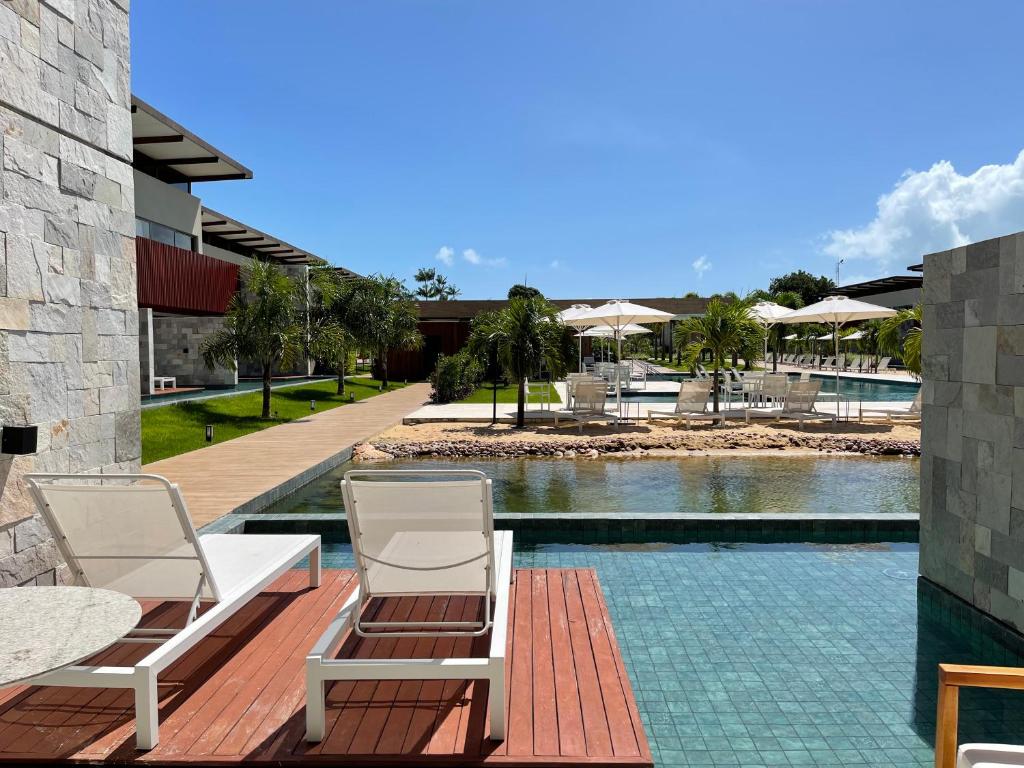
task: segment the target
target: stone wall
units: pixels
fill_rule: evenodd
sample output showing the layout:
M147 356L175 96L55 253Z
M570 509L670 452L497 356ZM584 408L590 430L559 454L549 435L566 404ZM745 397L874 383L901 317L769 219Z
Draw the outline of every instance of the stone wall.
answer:
M121 471L138 469L140 456L139 387L129 66L128 0L6 0L0 3L0 424L39 426L38 452L32 456L0 455L0 586L55 582L59 560L52 538L35 513L21 478L26 471Z
M921 574L1017 630L1024 630L1024 232L926 256L924 261L923 418L921 473Z
M157 315L152 317L154 376L176 376L178 386L234 386L237 382L237 371L217 365L213 370L207 368L200 353L202 339L223 327L224 318L217 316L183 316Z

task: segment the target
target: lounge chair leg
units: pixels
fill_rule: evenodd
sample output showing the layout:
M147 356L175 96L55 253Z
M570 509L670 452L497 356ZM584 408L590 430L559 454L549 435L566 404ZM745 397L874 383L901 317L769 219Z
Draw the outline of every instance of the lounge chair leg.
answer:
M503 666L492 663L490 673L488 697L489 709L490 738L495 741L505 741L505 671Z
M310 552L309 559L309 583L311 588L318 588L321 583L321 549L318 547Z
M313 663L307 659L306 680L306 728L305 741L313 743L321 742L325 734L326 707L325 702L325 681L315 672Z
M150 750L156 747L159 740L158 702L157 697L158 693L156 676L149 668L137 668L135 674L134 688L136 723L136 732L137 750Z

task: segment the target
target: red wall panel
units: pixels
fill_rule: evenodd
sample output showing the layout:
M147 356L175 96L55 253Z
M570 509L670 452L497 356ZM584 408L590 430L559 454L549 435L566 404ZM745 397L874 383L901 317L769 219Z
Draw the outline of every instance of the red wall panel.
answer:
M239 266L142 237L136 237L136 247L139 306L162 311L201 315L223 314L238 286Z

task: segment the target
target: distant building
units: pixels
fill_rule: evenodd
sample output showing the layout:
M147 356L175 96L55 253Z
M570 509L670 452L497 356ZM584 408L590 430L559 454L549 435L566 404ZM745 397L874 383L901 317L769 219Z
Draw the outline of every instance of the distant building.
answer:
M831 293L877 305L898 309L913 307L922 301L923 263L907 267L908 271L918 273L896 275L858 283L842 286Z
M433 371L438 355L451 355L461 350L468 340L472 320L479 314L502 309L508 300L449 300L445 301L418 301L420 317L419 328L425 342L419 350L391 352L388 361L389 374L394 379L421 380ZM673 313L674 319L663 327L662 341L670 346L674 323L678 320L704 313L708 300L700 298L631 298L634 303ZM549 299L560 310L576 304L587 304L594 308L606 303L609 299ZM584 338L584 353L589 349L589 338Z

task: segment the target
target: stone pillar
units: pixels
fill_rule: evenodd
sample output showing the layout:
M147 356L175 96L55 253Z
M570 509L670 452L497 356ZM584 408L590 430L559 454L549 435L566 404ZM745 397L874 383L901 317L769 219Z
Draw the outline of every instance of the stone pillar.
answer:
M207 367L201 353L203 339L224 327L224 318L220 316L163 315L153 318L152 324L154 359L153 375L175 377L178 386L234 387L238 381L237 370L218 365L211 369Z
M1024 232L925 256L923 292L923 410L921 474L921 574L1003 622L1024 631Z
M141 394L153 394L154 360L153 312L151 308L139 308L139 355Z
M138 470L140 457L139 380L129 68L128 0L22 0L0 3L0 359L0 424L39 426L38 452L29 456L0 456L0 587L29 583L53 583L60 575L58 554L49 532L35 513L21 476L30 471L72 472Z

